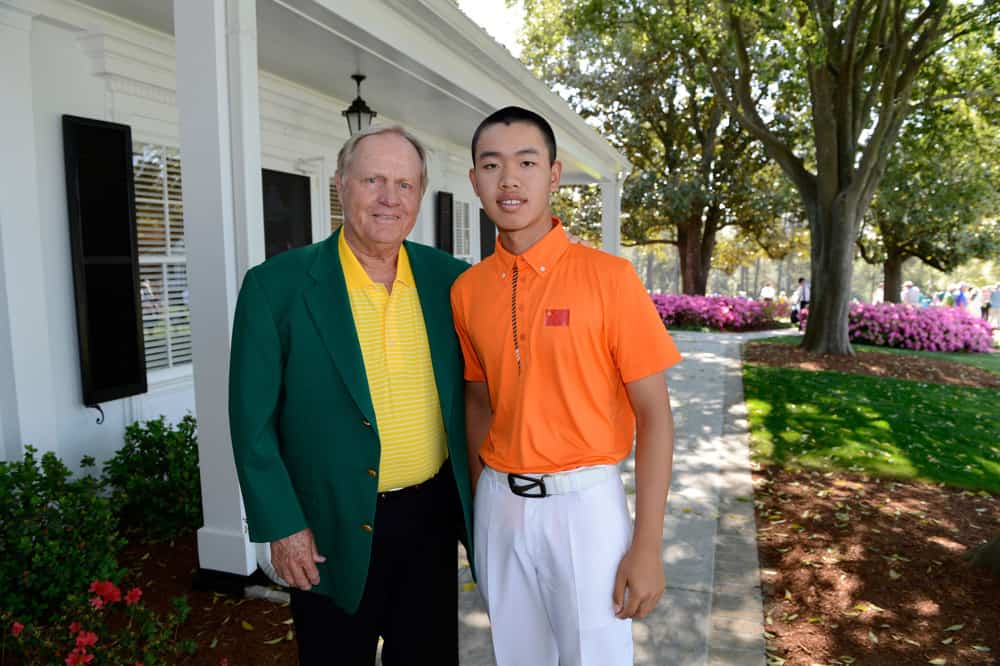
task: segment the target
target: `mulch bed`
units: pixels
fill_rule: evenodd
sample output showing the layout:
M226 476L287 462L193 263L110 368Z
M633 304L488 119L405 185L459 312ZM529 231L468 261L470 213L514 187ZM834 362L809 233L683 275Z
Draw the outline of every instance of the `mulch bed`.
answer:
M863 664L903 666L930 664L995 664L1000 654L1000 579L968 566L962 555L1000 531L1000 498L989 494L920 483L904 483L844 473L808 471L761 465L754 472L759 552L762 570L766 636L771 663L795 666ZM745 345L744 360L755 363L812 370L832 370L965 386L1000 387L995 374L941 359L862 352L853 358L812 355L788 345Z
M814 354L792 345L759 343L744 345L743 357L746 362L778 367L795 368L818 371L834 371L904 379L923 382L975 387L1000 388L1000 376L979 368L943 359L917 355L909 355L862 351L856 351L854 357Z
M177 663L195 666L219 666L224 658L228 666L283 664L290 665L298 663L290 610L287 606L260 599L240 599L218 593L192 590L192 579L198 565L195 535L192 533L173 542L154 544L135 543L126 547L119 561L142 569L136 579L144 590L143 600L147 605L166 612L171 597L186 596L191 607L191 615L179 633L179 639L193 639L199 647L196 654Z

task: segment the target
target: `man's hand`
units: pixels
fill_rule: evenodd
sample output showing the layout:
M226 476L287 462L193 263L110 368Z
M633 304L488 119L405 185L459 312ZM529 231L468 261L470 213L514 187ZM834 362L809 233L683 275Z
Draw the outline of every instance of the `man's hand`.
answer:
M632 618L642 619L655 608L665 588L665 574L658 548L638 548L633 544L622 559L617 570L613 593L613 599L616 616L621 619Z
M326 558L317 552L314 536L310 529L306 529L270 543L271 561L276 573L291 586L306 591L320 582L320 578L316 563L325 562Z

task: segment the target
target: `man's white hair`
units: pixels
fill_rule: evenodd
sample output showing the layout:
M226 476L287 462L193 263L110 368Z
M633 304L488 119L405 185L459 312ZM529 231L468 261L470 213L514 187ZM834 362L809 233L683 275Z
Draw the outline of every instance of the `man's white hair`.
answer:
M395 134L407 140L414 148L418 154L421 164L421 175L420 192L422 197L426 190L428 182L427 171L427 151L419 140L412 134L399 125L374 125L351 136L340 149L337 159L337 172L342 180L353 158L359 143L365 138L385 134Z

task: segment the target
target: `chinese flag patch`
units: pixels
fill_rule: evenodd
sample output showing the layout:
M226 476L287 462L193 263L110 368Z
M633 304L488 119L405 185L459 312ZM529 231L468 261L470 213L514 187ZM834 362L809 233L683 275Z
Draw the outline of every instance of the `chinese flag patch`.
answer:
M570 309L546 309L544 315L544 326L568 326L570 318Z

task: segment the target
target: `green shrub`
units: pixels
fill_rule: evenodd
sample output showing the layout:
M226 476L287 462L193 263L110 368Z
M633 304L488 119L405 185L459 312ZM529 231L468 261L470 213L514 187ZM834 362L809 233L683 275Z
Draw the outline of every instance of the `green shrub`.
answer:
M162 417L142 423L134 423L126 428L124 446L104 465L105 483L111 486L111 497L119 517L121 528L125 531L137 531L150 540L166 540L199 527L202 522L202 514L196 426L195 418L188 413L175 428Z
M71 472L53 452L46 452L38 462L34 447L26 446L23 461L0 462L0 611L9 613L25 624L58 614L68 600L92 579L113 577L118 573L117 554L124 541L118 536L117 525L109 500L101 495L101 483L87 474L71 481ZM86 456L80 464L86 469L94 466L94 459Z

